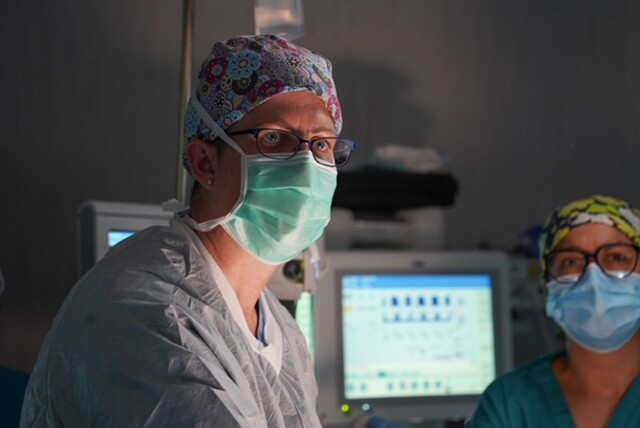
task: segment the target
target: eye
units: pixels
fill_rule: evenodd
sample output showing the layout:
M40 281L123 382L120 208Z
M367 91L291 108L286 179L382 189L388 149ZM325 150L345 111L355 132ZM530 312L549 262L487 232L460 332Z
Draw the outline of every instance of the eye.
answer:
M579 265L583 264L583 260L582 257L575 255L563 255L565 256L558 257L557 264L560 267L570 267Z
M264 154L269 154L292 153L296 151L298 144L298 138L294 135L285 131L274 129L261 129L258 135L258 147L260 152Z
M585 259L581 253L570 251L561 251L550 256L549 261L549 267L551 272L554 277L560 277L580 272L584 269Z
M259 138L260 142L264 144L271 145L275 145L279 144L282 140L282 135L280 132L269 130L265 130L260 133Z
M635 252L632 247L620 246L607 248L603 253L601 257L602 259L601 263L607 266L618 265L623 265L631 263L635 260Z
M612 254L610 257L611 261L618 262L626 262L630 260L630 258L625 254L619 253L617 254Z
M314 151L319 152L324 152L331 151L331 146L327 140L323 139L321 140L314 140L313 145L314 143Z

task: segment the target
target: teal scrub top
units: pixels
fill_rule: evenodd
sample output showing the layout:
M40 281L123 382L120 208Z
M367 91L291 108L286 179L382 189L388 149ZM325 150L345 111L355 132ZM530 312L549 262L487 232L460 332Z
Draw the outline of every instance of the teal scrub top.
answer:
M4 367L0 367L0 426L7 428L11 428L18 427L25 389L28 381L29 375L26 373L9 368Z
M538 427L575 428L575 424L559 384L552 369L551 362L560 353L555 353L541 358L498 378L486 389L472 418L465 424L465 428L505 427L512 428ZM616 410L608 426L614 428L640 427L640 377L634 381Z

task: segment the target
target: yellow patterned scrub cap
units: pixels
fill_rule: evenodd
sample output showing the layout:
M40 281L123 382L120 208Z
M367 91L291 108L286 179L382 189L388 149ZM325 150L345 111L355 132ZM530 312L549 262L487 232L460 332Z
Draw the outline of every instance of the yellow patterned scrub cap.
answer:
M616 228L631 239L634 244L640 246L640 210L633 207L627 202L610 196L596 195L585 199L574 201L556 209L547 219L543 228L539 244L542 267L543 272L546 272L545 260L546 256L553 251L572 229L578 226L590 223L599 223L609 225Z

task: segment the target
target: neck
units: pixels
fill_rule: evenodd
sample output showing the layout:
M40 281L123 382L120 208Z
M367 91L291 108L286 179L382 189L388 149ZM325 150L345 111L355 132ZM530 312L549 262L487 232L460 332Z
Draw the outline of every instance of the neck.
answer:
M580 385L585 389L598 392L605 395L623 395L630 385L640 374L640 331L631 340L618 350L608 353L596 353L587 349L572 341L568 341L568 350L566 362L564 369L578 380Z
M269 280L275 271L277 266L264 264L246 251L233 240L222 227L217 227L209 232L196 232L206 248L224 273L236 294L250 330L255 334L257 330L258 320L258 308L257 303Z

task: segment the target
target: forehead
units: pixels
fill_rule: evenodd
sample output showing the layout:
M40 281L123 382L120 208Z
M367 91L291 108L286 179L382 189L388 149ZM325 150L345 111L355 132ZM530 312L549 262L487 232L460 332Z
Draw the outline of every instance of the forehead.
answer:
M599 247L603 245L617 243L631 243L632 241L623 233L614 227L604 224L590 223L575 227L567 235L558 245L555 249L576 248L589 252L593 252Z
M242 130L264 126L278 126L297 131L330 131L335 133L335 127L333 119L321 98L309 91L297 91L277 95L264 102L249 112L229 129L231 131ZM297 129L303 127L307 129Z

